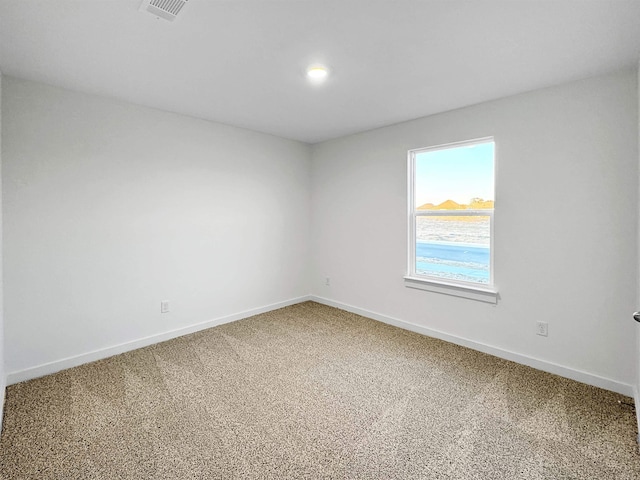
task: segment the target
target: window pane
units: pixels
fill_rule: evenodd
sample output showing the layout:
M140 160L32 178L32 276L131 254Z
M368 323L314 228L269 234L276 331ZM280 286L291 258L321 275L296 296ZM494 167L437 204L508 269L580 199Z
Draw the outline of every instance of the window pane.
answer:
M417 153L415 160L415 208L419 210L444 209L448 210L469 209L492 209L494 197L494 142L481 143L457 147L432 150Z
M443 279L488 284L490 280L490 216L475 216L435 217L423 216L416 218L416 261L415 270L417 274L438 277Z
M444 280L486 284L491 283L491 241L492 221L490 216L465 215L465 210L494 210L494 155L495 143L491 140L456 144L416 151L413 157L413 211L424 215L414 215L415 223L415 265L410 265L410 270L419 276L437 277Z

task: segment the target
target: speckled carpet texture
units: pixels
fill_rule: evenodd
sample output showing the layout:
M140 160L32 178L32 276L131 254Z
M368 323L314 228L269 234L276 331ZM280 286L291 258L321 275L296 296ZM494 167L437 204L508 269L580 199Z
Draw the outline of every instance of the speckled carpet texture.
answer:
M466 479L640 479L640 460L635 443L635 416L629 398L311 302L306 302L9 387L7 393L3 432L0 444L0 479Z

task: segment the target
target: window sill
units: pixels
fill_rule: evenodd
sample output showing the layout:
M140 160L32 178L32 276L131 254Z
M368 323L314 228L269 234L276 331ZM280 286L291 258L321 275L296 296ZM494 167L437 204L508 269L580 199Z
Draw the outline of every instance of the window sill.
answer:
M498 292L494 287L486 286L463 285L461 284L449 283L445 281L427 280L428 279L406 276L404 278L406 287L454 296L466 298L479 301L493 304L497 304L498 300Z

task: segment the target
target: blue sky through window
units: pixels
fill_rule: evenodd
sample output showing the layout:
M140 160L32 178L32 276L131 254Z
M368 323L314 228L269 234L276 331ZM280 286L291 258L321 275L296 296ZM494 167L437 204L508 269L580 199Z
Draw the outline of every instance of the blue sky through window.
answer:
M470 199L478 197L484 200L494 200L494 141L476 144L427 151L416 154L415 171L415 194L416 208L428 202L437 205L447 200L452 200L461 204L468 204Z

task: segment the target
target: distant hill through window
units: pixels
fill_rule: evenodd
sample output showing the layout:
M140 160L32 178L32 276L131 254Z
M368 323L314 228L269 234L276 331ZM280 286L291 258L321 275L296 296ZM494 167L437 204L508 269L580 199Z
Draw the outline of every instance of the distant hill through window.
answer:
M484 200L480 198L473 198L469 204L460 204L452 200L447 200L437 205L430 203L426 203L418 207L417 210L477 210L494 209L494 200Z

